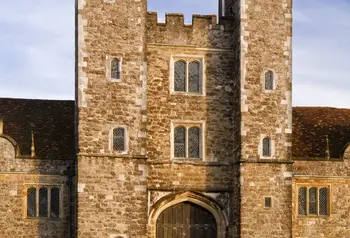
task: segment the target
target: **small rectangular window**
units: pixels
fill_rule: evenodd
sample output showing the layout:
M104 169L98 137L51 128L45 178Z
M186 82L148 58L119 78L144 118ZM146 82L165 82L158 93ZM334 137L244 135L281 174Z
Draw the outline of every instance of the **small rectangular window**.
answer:
M265 208L271 208L272 206L272 198L270 197L265 197L264 201L265 205Z

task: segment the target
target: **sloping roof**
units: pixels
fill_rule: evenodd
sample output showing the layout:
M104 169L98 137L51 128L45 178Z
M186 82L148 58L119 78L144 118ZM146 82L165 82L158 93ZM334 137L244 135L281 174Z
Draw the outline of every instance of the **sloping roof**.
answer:
M312 157L325 158L327 149L327 137L328 135L330 158L340 158L344 148L350 141L350 109L343 109L324 107L295 107L293 110L293 157L301 158Z
M32 130L34 133L35 149L35 153L38 158L45 159L74 159L75 155L74 106L74 101L37 100L27 99L16 99L0 98L0 117L3 121L3 134L11 137L18 144L20 151L20 156L27 156L31 154L31 138Z

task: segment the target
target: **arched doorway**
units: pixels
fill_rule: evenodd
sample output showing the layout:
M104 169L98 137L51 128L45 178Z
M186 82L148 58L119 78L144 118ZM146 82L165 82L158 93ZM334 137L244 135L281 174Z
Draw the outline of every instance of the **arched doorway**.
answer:
M167 208L160 214L157 220L156 227L156 238L217 238L217 227L215 218L212 213L200 206L193 203L187 202L183 202Z

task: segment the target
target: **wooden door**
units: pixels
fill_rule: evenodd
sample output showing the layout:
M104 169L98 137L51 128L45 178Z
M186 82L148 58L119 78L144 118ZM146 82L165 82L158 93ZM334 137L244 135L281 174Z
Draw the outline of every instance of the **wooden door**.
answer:
M158 218L157 223L157 227L156 238L217 238L217 232L216 221L214 217L210 212L203 208L197 205L192 203L185 202L173 206L168 208L162 212Z

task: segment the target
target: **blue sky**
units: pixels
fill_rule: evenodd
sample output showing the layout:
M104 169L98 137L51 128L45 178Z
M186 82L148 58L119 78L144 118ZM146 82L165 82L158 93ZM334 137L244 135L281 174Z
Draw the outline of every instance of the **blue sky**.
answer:
M42 98L53 99L74 99L74 0L14 0L10 1L2 0L0 6L0 97ZM293 79L293 105L299 105L344 107L350 108L350 0L294 0ZM149 10L159 12L159 20L164 19L164 12L185 12L186 21L191 22L191 13L206 14L217 13L217 0L148 0Z

